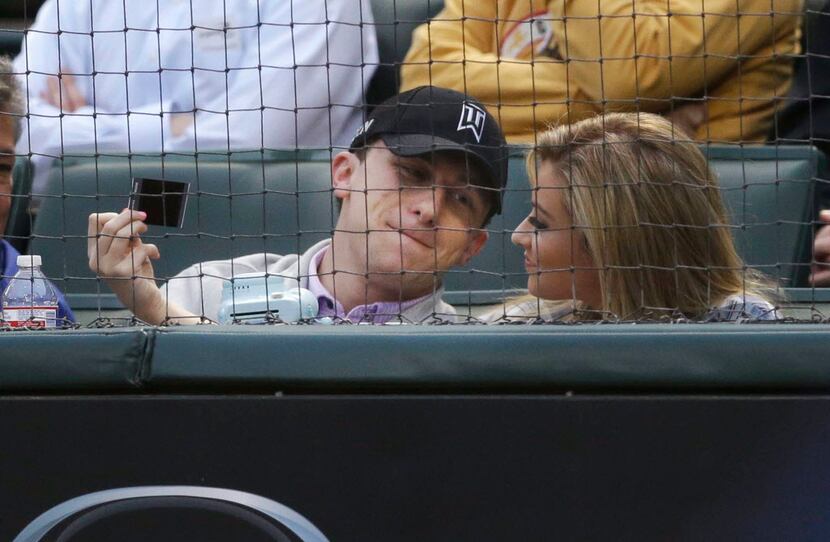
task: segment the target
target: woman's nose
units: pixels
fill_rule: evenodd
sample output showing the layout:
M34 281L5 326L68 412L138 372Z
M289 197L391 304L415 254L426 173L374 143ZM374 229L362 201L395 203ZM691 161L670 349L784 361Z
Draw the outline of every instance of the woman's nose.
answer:
M533 228L527 223L527 219L526 219L519 224L518 224L511 236L511 240L513 244L529 249L530 247Z

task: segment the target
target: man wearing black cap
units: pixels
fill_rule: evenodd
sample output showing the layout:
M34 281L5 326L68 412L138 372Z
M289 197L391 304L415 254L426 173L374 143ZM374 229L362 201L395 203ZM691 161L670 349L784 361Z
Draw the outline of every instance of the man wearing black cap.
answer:
M504 137L494 118L475 100L457 92L435 87L419 87L389 99L372 112L348 149L332 159L332 185L342 207L332 239L318 243L301 255L254 254L231 260L199 263L181 272L160 289L156 286L150 260L159 258L158 248L137 238L148 229L140 212L94 214L90 216L89 247L90 267L108 281L122 302L144 321L155 324L170 320L193 324L203 318L217 320L224 282L245 273L265 273L293 279L295 285L310 291L319 305L318 317L373 323L430 321L452 319L455 310L441 300L441 274L453 267L464 265L483 248L488 236L484 226L501 208L501 195L507 176L507 152Z

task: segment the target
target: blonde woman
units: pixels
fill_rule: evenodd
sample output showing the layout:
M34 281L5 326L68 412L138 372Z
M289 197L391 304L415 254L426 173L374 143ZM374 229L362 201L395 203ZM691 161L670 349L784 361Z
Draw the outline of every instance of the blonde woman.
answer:
M530 296L508 303L487 318L491 320L528 320L596 319L619 320L676 319L702 320L776 319L776 312L770 301L770 287L760 274L747 268L736 252L716 179L699 149L664 118L649 114L609 114L553 129L542 134L526 161L533 191L531 212L513 233L512 241L524 250Z

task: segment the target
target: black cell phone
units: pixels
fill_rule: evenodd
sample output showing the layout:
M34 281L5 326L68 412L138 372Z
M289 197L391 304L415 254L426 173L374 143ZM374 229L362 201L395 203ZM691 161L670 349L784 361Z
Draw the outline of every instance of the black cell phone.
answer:
M181 228L184 221L186 206L190 183L186 182L159 179L139 178L133 178L129 204L129 208L136 211L144 211L147 215L146 224L175 228Z

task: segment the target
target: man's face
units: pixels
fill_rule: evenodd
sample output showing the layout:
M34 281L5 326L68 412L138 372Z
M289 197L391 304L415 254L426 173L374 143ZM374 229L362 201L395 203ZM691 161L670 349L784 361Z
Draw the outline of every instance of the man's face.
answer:
M12 189L12 174L15 158L14 154L15 144L14 122L12 117L0 115L0 238L2 238L6 228L11 202L10 194Z
M378 142L369 149L362 163L352 153L340 153L333 162L335 194L343 200L338 226L338 235L349 239L352 262L346 262L350 268L363 270L371 280L391 280L401 284L402 293L406 299L432 291L436 282L436 274L464 264L480 251L487 239L487 233L481 229L491 204L484 192L469 183L473 171L463 153L448 151L420 157L400 157L390 152L382 142Z

